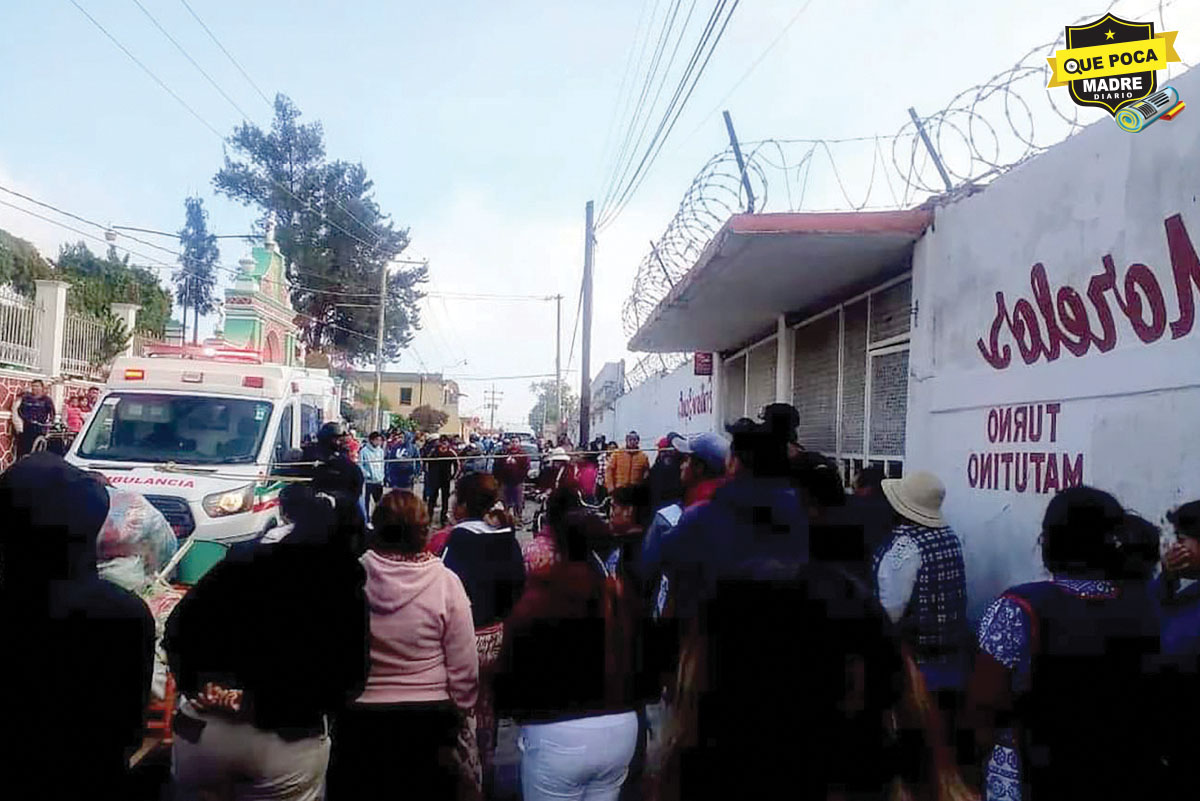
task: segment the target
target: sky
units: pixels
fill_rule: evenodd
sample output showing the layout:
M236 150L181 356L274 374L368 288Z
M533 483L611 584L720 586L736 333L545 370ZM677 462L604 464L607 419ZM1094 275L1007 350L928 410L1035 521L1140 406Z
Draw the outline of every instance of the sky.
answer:
M395 0L187 0L264 94L287 93L309 119L323 122L328 156L362 163L374 181L377 201L412 238L404 257L429 259L431 293L562 295L562 349L567 381L579 385L579 342L569 356L582 267L585 202L600 199L612 166L612 142L627 126L628 86L642 80L645 70L636 60L650 15L660 20L669 0L582 0L430 3ZM632 364L619 314L639 262L672 217L694 174L728 142L719 109L730 110L740 138L831 138L895 133L911 105L926 113L943 107L956 93L995 74L1081 16L1102 12L1105 2L1073 0L970 3L941 0L742 0L671 136L624 212L597 238L591 372L619 357ZM194 117L112 43L70 0L0 0L0 184L102 223L174 231L182 226L185 196L203 196L215 234L247 233L258 213L215 194L210 181L222 162L221 138L245 117L267 125L271 109L192 17L182 0L139 0L238 106L231 104L181 55L132 0L75 0L197 113ZM393 369L439 371L458 379L465 393L460 413L483 415L484 391L502 392L496 423L522 427L533 402L527 376L554 373L555 303L431 297L421 303L422 328ZM0 205L0 227L35 243L48 256L79 235ZM1185 58L1200 52L1200 3L1178 0L1165 17ZM1121 0L1127 18L1150 19L1157 3ZM697 2L680 63L713 3ZM232 265L247 252L237 240L222 241L222 264Z

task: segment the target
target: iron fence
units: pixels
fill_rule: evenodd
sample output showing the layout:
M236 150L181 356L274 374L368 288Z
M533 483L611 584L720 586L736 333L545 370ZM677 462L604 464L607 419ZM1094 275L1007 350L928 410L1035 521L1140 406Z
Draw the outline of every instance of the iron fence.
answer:
M21 369L36 370L39 366L40 355L37 340L41 327L42 310L35 301L22 295L9 286L0 286L0 364Z

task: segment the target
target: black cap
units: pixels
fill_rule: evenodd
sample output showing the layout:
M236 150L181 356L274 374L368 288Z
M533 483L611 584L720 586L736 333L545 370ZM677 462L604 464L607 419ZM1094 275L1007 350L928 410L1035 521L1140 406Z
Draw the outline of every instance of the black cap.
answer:
M776 433L787 436L790 441L797 441L796 430L799 426L800 420L799 414L796 408L790 404L782 403L772 403L765 406L762 411L760 417Z
M743 417L730 424L726 424L725 428L727 432L733 435L746 434L764 433L770 430L764 425L747 417Z

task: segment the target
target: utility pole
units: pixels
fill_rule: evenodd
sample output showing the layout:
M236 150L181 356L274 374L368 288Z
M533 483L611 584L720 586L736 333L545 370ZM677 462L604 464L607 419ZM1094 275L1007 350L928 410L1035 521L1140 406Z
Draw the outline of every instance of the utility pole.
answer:
M384 316L387 297L387 265L383 264L381 268L380 290L377 338L373 417L375 431L383 428L381 418L381 401L384 331Z
M556 421L557 433L564 433L562 394L561 363L561 304L563 297L561 293L555 296L556 302L556 349L555 372L556 383L555 388L557 412Z
M503 392L497 392L493 383L491 390L484 392L485 406L490 412L489 427L493 432L495 429L495 413L498 408L498 402L503 396Z
M585 213L585 243L582 300L583 331L581 349L581 374L580 417L579 440L581 444L589 442L590 434L590 342L592 318L592 279L594 252L594 222L593 218L594 206L593 201L587 201Z

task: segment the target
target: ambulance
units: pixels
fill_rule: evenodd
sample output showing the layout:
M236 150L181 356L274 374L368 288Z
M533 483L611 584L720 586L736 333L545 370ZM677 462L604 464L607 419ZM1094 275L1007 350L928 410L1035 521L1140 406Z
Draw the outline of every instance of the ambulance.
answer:
M338 419L340 402L337 386L327 370L264 364L256 351L225 347L155 346L142 357L121 357L114 363L106 388L80 435L75 438L66 459L82 469L101 472L116 487L137 491L162 512L179 537L230 543L256 538L278 522L278 501L283 482L270 478L276 467L292 458L305 439L314 438L322 422Z

